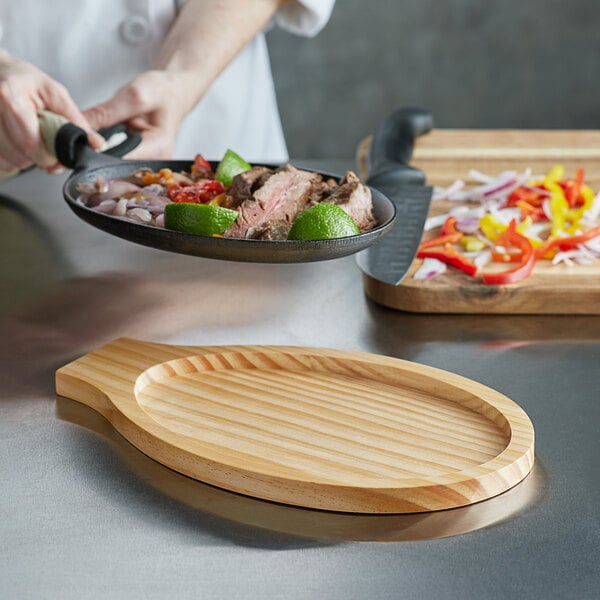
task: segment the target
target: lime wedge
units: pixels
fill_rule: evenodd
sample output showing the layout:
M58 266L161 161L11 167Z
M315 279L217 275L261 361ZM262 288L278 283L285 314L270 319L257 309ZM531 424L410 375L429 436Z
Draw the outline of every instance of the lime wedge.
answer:
M322 240L346 237L359 234L360 230L353 218L337 205L325 202L321 202L299 214L296 218L288 234L288 240Z
M230 186L235 176L241 173L251 169L251 165L236 153L232 150L228 149L218 166L215 175L215 179L219 181L226 187Z
M208 236L221 234L234 223L238 215L238 211L226 208L216 205L212 205L193 203L172 203L166 205L164 213L165 224L165 228L182 232Z

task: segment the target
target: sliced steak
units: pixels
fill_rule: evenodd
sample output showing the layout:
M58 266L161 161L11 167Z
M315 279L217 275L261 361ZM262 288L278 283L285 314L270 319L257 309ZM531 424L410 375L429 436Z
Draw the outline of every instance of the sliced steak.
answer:
M264 240L286 240L291 226L288 220L271 220L264 224L260 227L253 230L252 235L253 239Z
M275 172L271 169L264 166L256 166L251 169L235 176L229 189L228 194L231 198L229 205L230 208L236 208L244 202L252 197L253 192L263 185L266 180Z
M372 198L371 191L366 185L362 184L356 174L349 170L340 182L338 186L333 189L328 196L324 198L324 201L336 204L341 208L355 220L361 232L367 231L373 228L377 223L372 211Z
M325 201L338 186L338 182L332 178L316 182L312 187L309 199L305 208L309 208L314 205L323 201Z
M267 178L263 185L253 192L252 196L244 200L238 207L239 215L235 223L224 232L224 237L249 238L261 236L261 239L285 239L287 232L298 212L304 209L311 196L313 186L321 181L322 177L317 173L300 170L290 165L285 165ZM263 237L266 235L276 235L277 237Z

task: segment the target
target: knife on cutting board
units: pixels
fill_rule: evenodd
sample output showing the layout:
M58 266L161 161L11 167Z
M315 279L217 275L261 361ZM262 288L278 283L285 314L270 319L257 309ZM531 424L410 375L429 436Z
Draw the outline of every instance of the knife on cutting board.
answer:
M404 277L416 255L430 206L433 188L425 185L425 175L419 170L409 166L413 151L415 139L433 129L433 117L428 111L416 108L401 108L390 114L375 132L369 150L367 162L368 174L367 184L379 190L392 200L396 207L396 222L390 231L378 241L367 249L357 254L356 259L359 268L367 275L376 280L397 286Z

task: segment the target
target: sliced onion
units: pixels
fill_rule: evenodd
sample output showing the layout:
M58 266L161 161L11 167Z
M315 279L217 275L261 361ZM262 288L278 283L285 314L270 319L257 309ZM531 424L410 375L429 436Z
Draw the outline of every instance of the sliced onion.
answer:
M575 264L573 260L574 254L575 251L566 251L562 252L558 252L552 259L552 264L555 265L562 263L568 266L572 266Z
M163 196L167 191L166 187L159 183L154 183L146 186L142 188L142 192L146 195L155 196Z
M486 212L484 206L479 206L474 208L467 208L467 210L461 211L457 210L461 207L457 207L451 211L457 219L457 223L456 228L466 234L475 234L479 229L479 222Z
M482 184L466 190L452 194L447 198L452 201L477 202L481 202L485 200L496 199L505 200L512 191L518 187L526 183L531 175L531 170L529 169L520 174L514 171L506 171L502 173L497 177L489 179ZM476 171L475 174L479 179L488 179L485 175Z
M432 197L433 201L449 198L453 194L457 193L465 187L465 182L462 180L455 180L450 186L446 188L440 187L434 187Z
M511 207L507 208L503 208L489 211L492 215L494 219L505 225L509 225L512 220L519 221L521 214L521 210L517 207Z
M552 215L550 199L548 198L544 200L542 204L542 208L544 212L544 214L549 221L552 221L553 215Z
M120 198L117 202L113 212L113 216L125 216L127 209L128 199L126 198Z
M475 234L479 229L479 224L480 218L476 217L466 217L457 222L456 229L466 234Z
M546 232L551 229L552 225L551 223L543 221L538 221L532 223L525 231L524 233L526 237L536 239L542 241L541 234Z
M477 182L482 183L489 183L495 178L483 173L476 169L470 169L468 174L470 179Z
M98 212L112 215L115 207L117 203L115 200L109 199L103 201L96 206L91 209Z
M464 254L478 267L479 271L484 267L491 262L492 257L492 253L490 249L487 249L476 252Z
M449 213L442 214L433 216L426 219L424 227L424 231L429 231L436 228L441 227L450 214Z
M431 279L438 276L447 270L447 265L438 259L432 258L423 258L423 263L415 273L414 272L413 278L418 280Z
M582 244L586 249L595 254L599 256L600 256L600 236L591 239Z
M466 233L473 232L478 228L479 220L485 213L485 209L482 207L471 208L468 206L457 206L452 208L449 212L427 218L424 228L424 232L442 226L448 217L452 216L457 219L457 229ZM476 229L472 230L474 220L476 223Z
M559 252L558 251L552 260L552 264L557 264L564 263L570 266L574 264L591 264L597 261L599 254L595 249L588 248L588 243L578 245L577 248Z
M518 181L515 177L511 176L508 180L493 181L487 184L480 189L480 193L485 197L491 197L500 194L505 194L515 188Z
M152 222L152 216L149 211L144 208L138 208L134 208L127 211L126 215L129 219L137 222L148 223Z

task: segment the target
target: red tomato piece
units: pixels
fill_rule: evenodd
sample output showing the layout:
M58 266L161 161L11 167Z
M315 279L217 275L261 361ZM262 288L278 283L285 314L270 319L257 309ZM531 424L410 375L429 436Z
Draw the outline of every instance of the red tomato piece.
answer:
M197 154L194 159L193 166L192 164L191 171L192 176L195 180L202 179L214 179L214 173L211 166L209 161L205 159L201 154Z
M216 196L224 192L225 188L221 182L213 180L204 180L185 186L173 186L168 191L168 196L173 202L208 203Z

